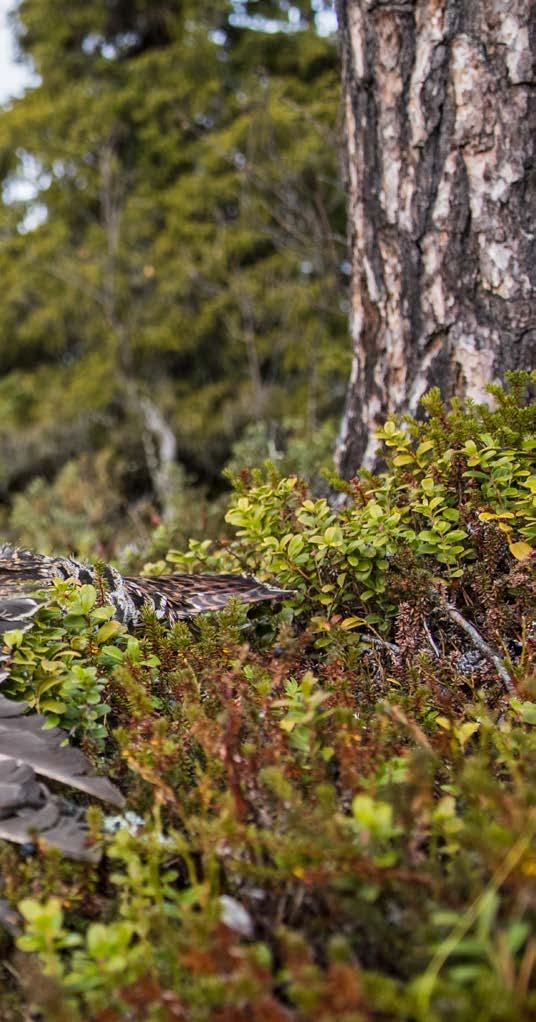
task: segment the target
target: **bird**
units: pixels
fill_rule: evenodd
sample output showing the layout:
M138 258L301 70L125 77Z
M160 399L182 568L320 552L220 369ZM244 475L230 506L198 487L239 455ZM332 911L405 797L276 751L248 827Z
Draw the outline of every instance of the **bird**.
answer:
M69 858L96 863L100 857L99 847L91 843L83 809L48 789L42 778L50 778L118 807L125 805L123 795L110 780L95 773L90 762L81 750L70 746L67 733L59 727L44 730L45 716L29 712L29 703L16 701L0 694L0 838L34 849L36 840L43 847L52 846ZM10 651L2 641L6 632L31 628L34 615L43 601L43 591L53 586L55 581L73 579L80 584L94 584L113 608L115 617L131 630L141 622L145 607L152 610L158 619L171 625L199 614L219 610L235 597L248 604L282 599L292 594L291 590L280 589L246 575L221 574L194 575L174 574L156 577L124 577L114 566L84 564L70 557L52 557L0 544L0 687L10 676Z
M73 579L81 584L97 584L102 588L104 600L113 606L115 618L131 630L140 624L145 608L153 611L157 619L171 625L199 614L221 610L235 597L247 604L283 599L292 595L292 590L281 589L260 581L253 576L236 574L173 574L161 576L123 576L114 566L84 564L70 557L52 557L4 544L0 548L0 636L7 631L31 627L32 619L42 600L32 594L36 591L52 587L55 581Z

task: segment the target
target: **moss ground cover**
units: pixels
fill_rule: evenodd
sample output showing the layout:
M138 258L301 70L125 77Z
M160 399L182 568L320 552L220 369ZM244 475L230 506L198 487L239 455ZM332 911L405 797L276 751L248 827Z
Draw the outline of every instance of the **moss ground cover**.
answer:
M495 396L495 412L470 406L445 409L434 392L426 398L424 421L387 422L381 433L386 470L337 485L339 497L328 501L295 476L280 477L272 466L239 474L226 516L233 536L219 544L197 540L146 567L153 574L171 570L251 570L295 590L284 606L247 612L237 604L222 613L168 629L149 617L135 637L108 620L96 589L61 586L39 613L32 631L12 637L11 696L26 698L69 732L128 795L128 813L116 828L93 806L88 811L93 838L105 851L100 866L88 870L41 849L25 857L8 845L1 848L2 896L24 922L3 969L2 1018L18 1020L36 1003L44 1019L159 1022L362 1022L376 1020L515 1022L536 1016L534 909L536 806L536 683L534 671L535 408L526 401L529 378L518 374Z

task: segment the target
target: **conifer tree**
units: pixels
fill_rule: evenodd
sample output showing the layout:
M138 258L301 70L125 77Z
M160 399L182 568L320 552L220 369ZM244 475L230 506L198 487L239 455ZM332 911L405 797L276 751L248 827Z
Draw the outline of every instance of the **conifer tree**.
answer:
M5 427L0 447L5 489L9 494L37 472L53 477L66 459L107 450L127 500L146 489L165 507L178 459L205 482L217 478L232 444L248 421L294 419L303 434L339 410L347 364L341 265L344 251L344 217L336 156L337 70L334 40L318 36L307 4L300 5L300 20L291 24L284 4L195 3L191 2L23 0L16 16L21 53L31 59L41 83L0 115L1 176L8 201L1 214L0 261L4 290L0 318L0 410Z

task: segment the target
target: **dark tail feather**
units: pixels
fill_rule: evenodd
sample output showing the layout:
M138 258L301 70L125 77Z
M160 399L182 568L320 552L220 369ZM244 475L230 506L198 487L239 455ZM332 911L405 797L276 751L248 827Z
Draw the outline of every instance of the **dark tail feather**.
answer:
M67 734L58 728L43 730L44 718L40 715L26 715L28 704L7 699L0 695L0 839L20 843L33 842L36 832L43 843L56 847L71 858L96 862L100 856L98 847L88 843L88 829L82 807L76 807L50 792L38 777L46 777L82 791L119 807L123 806L124 800L119 790L105 777L96 775L89 761L81 751L66 744Z
M38 602L30 597L17 596L0 597L0 635L7 631L19 629L25 630L30 627L34 615L39 606Z

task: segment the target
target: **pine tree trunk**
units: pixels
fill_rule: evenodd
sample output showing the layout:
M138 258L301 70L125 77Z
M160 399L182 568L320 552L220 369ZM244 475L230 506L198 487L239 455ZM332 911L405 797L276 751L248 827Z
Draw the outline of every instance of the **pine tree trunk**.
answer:
M536 7L531 0L338 0L343 78L344 120L352 271L350 301L354 361L338 448L338 468L347 478L362 464L374 463L374 431L389 411L416 411L420 397L432 386L439 386L445 396L466 395L483 401L487 383L503 378L505 370L529 366L536 348L535 287L535 190L536 91L533 60L536 40Z

